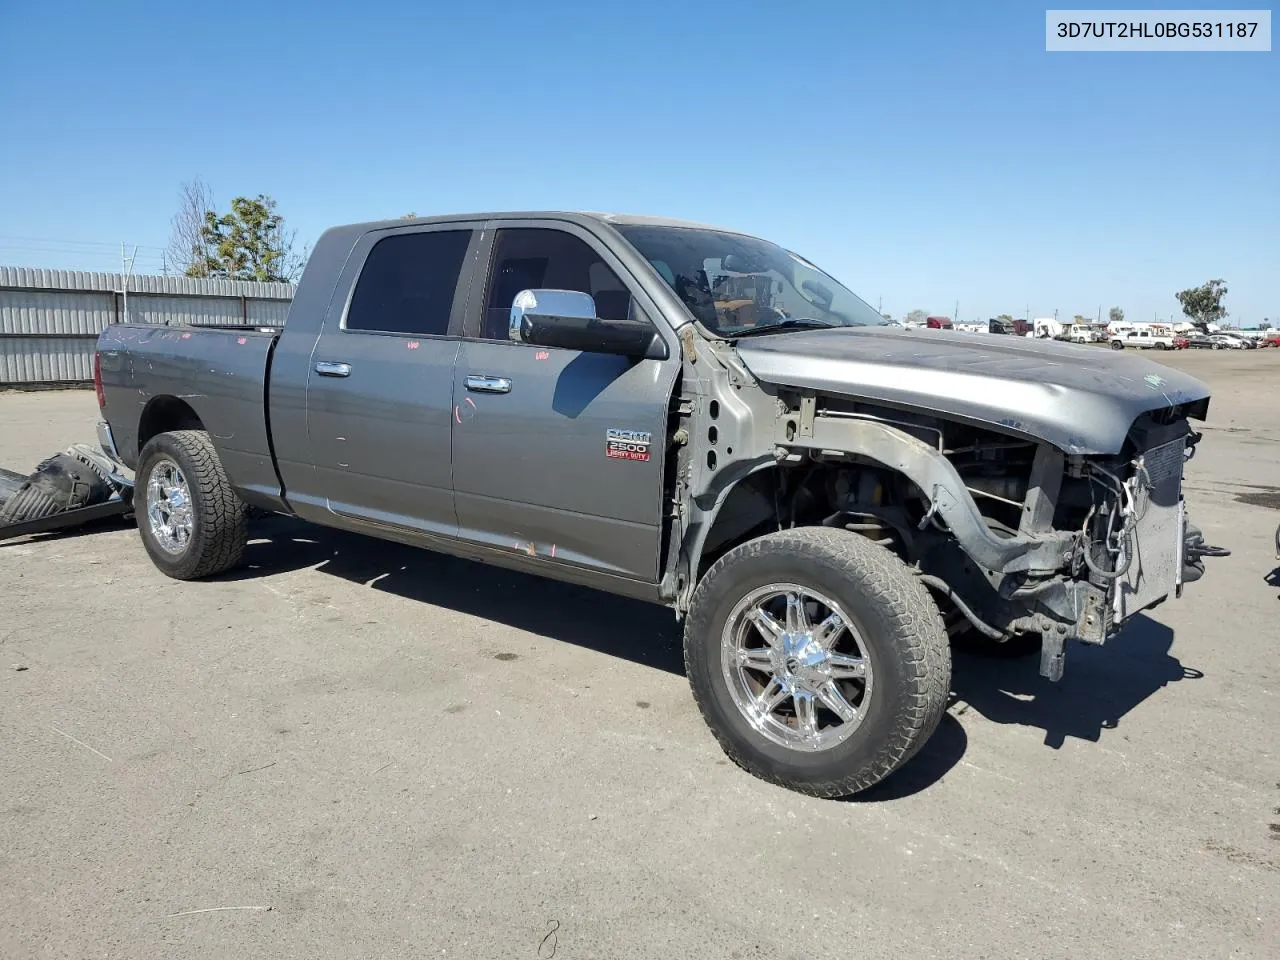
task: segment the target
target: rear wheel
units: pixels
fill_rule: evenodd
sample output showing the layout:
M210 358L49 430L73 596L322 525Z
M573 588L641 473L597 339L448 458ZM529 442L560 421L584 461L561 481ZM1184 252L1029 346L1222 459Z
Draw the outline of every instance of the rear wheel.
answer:
M951 653L942 619L930 595L894 554L854 533L824 528L803 528L771 534L735 548L717 562L698 585L685 626L685 657L688 676L700 711L727 755L750 773L788 788L820 797L848 796L876 784L916 753L936 728L948 701Z
M175 579L190 580L217 574L239 565L247 542L247 508L233 490L210 439L204 431L184 430L160 434L148 442L142 451L135 489L135 510L142 542L158 570Z

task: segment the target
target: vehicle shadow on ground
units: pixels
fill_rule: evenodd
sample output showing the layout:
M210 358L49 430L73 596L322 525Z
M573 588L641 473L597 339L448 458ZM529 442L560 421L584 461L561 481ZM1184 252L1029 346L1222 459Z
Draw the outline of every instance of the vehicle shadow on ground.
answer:
M77 526L27 535L8 540L0 540L0 549L24 543L38 543L58 539L70 539L120 531L128 529L136 529L137 525L133 515L108 517L83 523Z
M680 627L666 608L538 577L282 517L271 517L253 522L245 567L217 579L251 579L306 567L402 597L464 613L681 676L684 672ZM1064 678L1056 685L1038 676L1038 656L1004 660L954 650L951 704L937 731L917 756L882 784L853 798L861 803L897 800L929 788L962 759L969 742L960 718L970 709L993 721L1044 729L1046 745L1058 749L1068 736L1097 742L1103 730L1115 728L1126 714L1169 683L1203 676L1170 656L1173 631L1142 614L1103 648L1071 645Z
M250 579L306 567L409 599L454 610L682 676L684 672L680 629L669 609L552 580L282 517L269 517L252 523L245 567L217 579Z
M970 708L993 722L1042 728L1046 747L1060 748L1068 737L1097 742L1103 730L1118 728L1124 716L1170 683L1203 678L1203 672L1186 666L1170 654L1175 633L1168 627L1140 613L1103 647L1072 643L1068 646L1065 674L1056 684L1039 677L1039 656L1008 659L985 657L956 648L953 659L952 712L960 717Z

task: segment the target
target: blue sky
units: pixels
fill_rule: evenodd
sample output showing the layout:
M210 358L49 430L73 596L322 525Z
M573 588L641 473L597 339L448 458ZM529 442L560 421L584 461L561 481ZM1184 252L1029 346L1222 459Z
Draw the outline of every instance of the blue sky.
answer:
M400 2L40 3L9 1L0 31L0 263L116 269L119 241L140 245L139 267L157 267L182 182L199 174L224 204L235 194L269 193L305 243L330 224L417 212L558 208L654 213L720 224L770 237L799 251L896 316L916 307L970 321L1001 313L1072 316L1120 305L1133 320L1177 312L1173 291L1219 276L1228 280L1231 318L1249 325L1280 311L1280 54L1051 54L1044 52L1044 5L1012 2L894 4L711 2Z

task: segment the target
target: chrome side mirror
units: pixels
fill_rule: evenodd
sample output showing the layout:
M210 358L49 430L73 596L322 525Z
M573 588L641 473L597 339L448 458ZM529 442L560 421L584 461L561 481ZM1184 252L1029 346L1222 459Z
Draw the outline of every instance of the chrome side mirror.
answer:
M514 298L509 315L509 340L521 343L529 343L528 334L531 326L525 319L564 319L584 321L597 319L597 310L593 297L583 292L548 289L527 289L519 292Z

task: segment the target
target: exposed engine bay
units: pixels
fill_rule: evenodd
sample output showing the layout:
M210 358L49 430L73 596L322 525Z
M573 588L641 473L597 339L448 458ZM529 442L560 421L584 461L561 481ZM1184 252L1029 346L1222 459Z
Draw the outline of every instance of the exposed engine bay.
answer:
M897 553L935 594L950 632L975 631L996 644L1035 634L1041 637L1041 672L1054 681L1062 675L1066 640L1103 644L1125 620L1175 594L1203 573L1203 557L1227 552L1206 545L1198 531L1187 524L1181 489L1183 463L1193 455L1200 436L1191 429L1185 410L1173 406L1142 415L1133 424L1119 455L1067 455L1049 444L949 419L820 395L781 392L778 398L777 469L754 472L739 483L724 502L704 549L704 559L771 529L825 524L854 531Z

